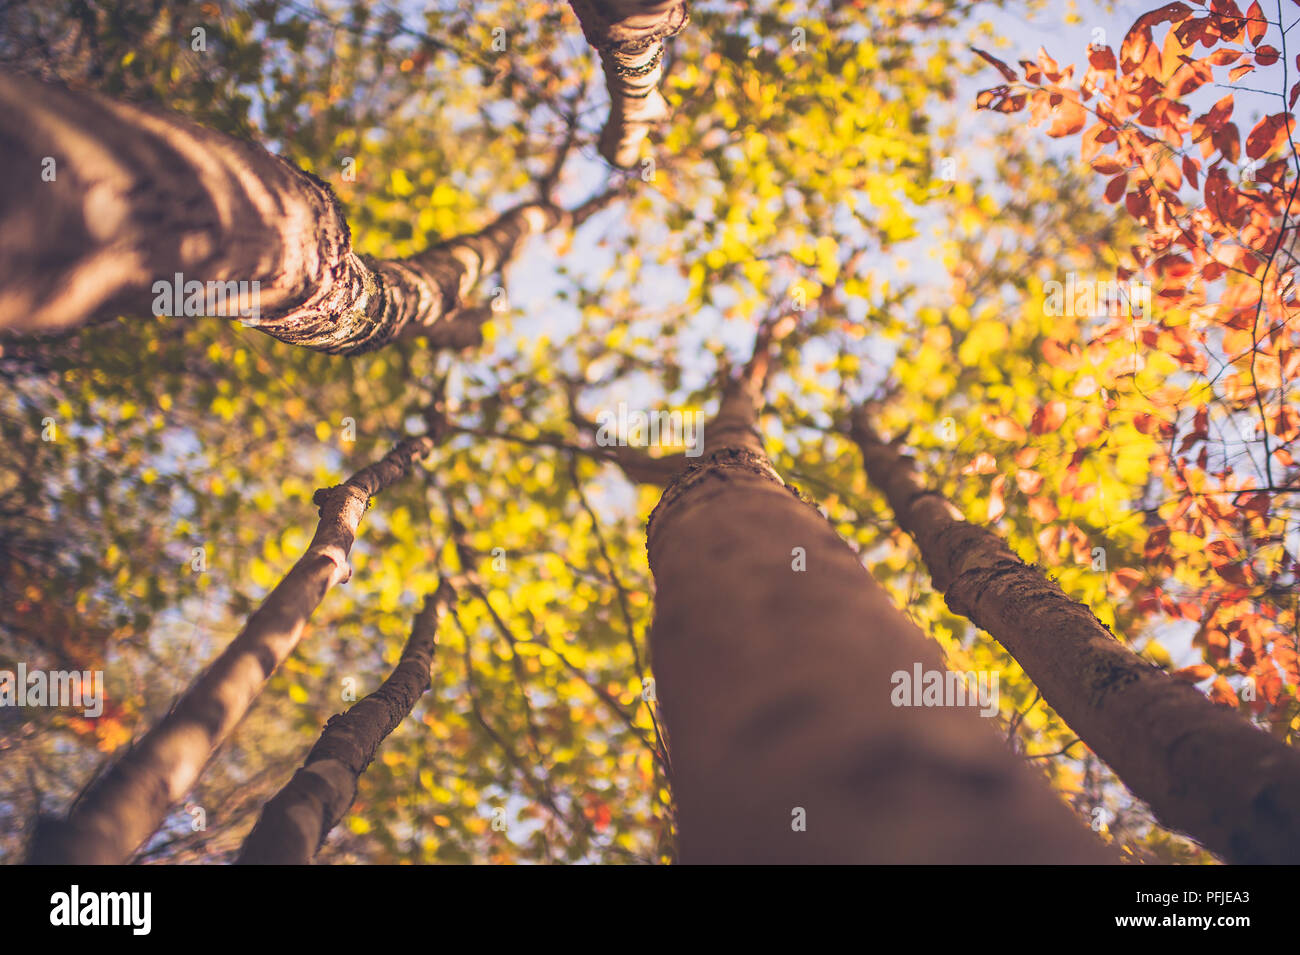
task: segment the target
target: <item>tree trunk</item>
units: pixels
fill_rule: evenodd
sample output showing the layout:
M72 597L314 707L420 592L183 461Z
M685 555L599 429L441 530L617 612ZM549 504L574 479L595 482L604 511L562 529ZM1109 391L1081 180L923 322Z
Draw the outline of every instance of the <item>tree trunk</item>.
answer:
M433 594L427 596L397 666L380 687L340 715L331 718L303 764L281 791L265 804L259 820L243 844L237 864L309 864L328 835L348 811L356 797L358 781L389 734L400 724L429 686L439 621L447 605L456 594L445 579Z
M617 167L629 168L637 164L643 143L650 129L668 115L668 105L658 90L666 39L679 33L689 21L684 0L569 0L589 44L600 52L611 104L609 116L598 143L599 153Z
M562 225L576 226L613 196L606 192L570 213L547 201L516 205L483 230L442 242L412 258L377 260L355 254L343 213L329 185L260 147L205 128L183 117L10 74L0 74L0 210L0 330L22 333L52 333L118 314L218 314L243 321L282 341L332 354L357 354L378 348L405 330L434 327L453 314L478 278L503 266L529 235ZM199 312L169 291L179 283L201 282Z
M407 474L415 462L435 447L433 436L405 440L377 462L356 473L342 485L317 491L313 499L320 509L320 522L306 553L250 617L242 631L197 679L161 720L76 799L66 819L39 821L28 860L37 864L123 864L161 824L170 807L190 790L210 758L251 706L274 671L296 647L308 619L331 587L350 578L348 557L359 523L371 498Z
M1013 553L1002 538L986 528L968 523L940 493L925 490L910 460L876 435L863 408L852 421L852 436L861 449L868 477L886 496L900 526L915 539L933 581L951 609L990 633L1020 664L1041 691L1044 699L1137 796L1146 801L1163 825L1186 832L1208 848L1237 863L1300 863L1300 752L1258 730L1236 714L1211 704L1203 695L1141 659L1115 638L1087 607L1067 597L1059 587Z
M758 391L743 380L730 389L714 422L706 429L704 454L669 486L648 522L648 554L656 586L656 611L650 639L656 687L669 737L681 860L690 863L1010 863L1094 863L1115 861L1040 779L1015 759L976 714L957 707L894 707L891 676L915 667L944 672L939 649L904 618L825 519L777 476L764 454L755 426ZM798 548L806 555L806 571L795 570Z

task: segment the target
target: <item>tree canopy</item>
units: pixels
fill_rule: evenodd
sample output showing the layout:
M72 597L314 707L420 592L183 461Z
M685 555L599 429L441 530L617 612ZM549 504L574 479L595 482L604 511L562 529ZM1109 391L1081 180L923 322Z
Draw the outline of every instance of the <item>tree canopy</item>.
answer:
M726 381L779 324L757 418L772 468L819 510L953 669L1001 674L996 729L1019 760L1043 775L1079 818L1124 858L1153 862L1211 862L1212 852L1162 825L1070 728L1004 646L949 605L861 459L850 425L857 411L969 520L985 524L1145 660L1290 747L1300 733L1300 604L1296 589L1297 409L1293 201L1299 176L1285 40L1294 14L1224 1L1167 4L1130 25L1095 9L1119 45L1066 22L1079 47L1026 51L1008 25L1024 15L1055 26L1062 11L1007 1L982 14L956 0L691 2L688 25L664 37L657 89L666 108L616 157L605 132L618 86L569 6L528 0L383 6L321 0L45 1L0 11L0 68L177 114L274 151L336 195L358 255L407 261L534 201L587 212L532 231L475 282L452 313L464 335L405 334L361 354L329 354L274 339L251 322L124 314L72 329L0 338L0 665L105 671L104 713L0 706L0 859L21 860L37 815L63 812L96 771L158 720L307 550L320 518L315 491L338 485L438 419L438 443L368 502L350 551L350 576L327 591L298 644L193 788L134 858L144 862L233 862L266 803L304 763L329 719L378 689L398 664L418 616L437 631L430 682L358 779L355 801L315 858L322 862L672 862L678 857L671 768L648 641L655 596L645 526L669 479L695 452L684 432L653 442L635 414L717 415Z

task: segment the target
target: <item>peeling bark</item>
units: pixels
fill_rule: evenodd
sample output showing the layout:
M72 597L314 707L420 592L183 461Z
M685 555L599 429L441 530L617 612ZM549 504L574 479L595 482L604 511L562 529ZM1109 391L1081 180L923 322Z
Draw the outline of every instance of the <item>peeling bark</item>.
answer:
M35 864L124 864L161 824L170 808L189 791L214 753L241 720L276 669L297 646L307 622L329 589L351 577L348 556L369 499L406 475L434 446L435 438L424 436L403 441L383 458L353 475L341 485L318 490L314 497L321 519L307 551L248 620L243 630L199 676L162 719L78 796L65 820L39 820L28 859Z
M647 546L656 588L656 610L650 640L656 686L669 736L681 860L688 863L879 863L1000 862L1093 863L1115 860L973 712L957 707L897 708L891 703L891 674L917 664L943 671L940 650L899 613L830 524L772 470L756 429L759 372L733 383L706 435L704 455L669 486L649 521ZM793 548L805 549L806 571L792 569ZM796 831L801 810L807 830Z
M120 314L154 314L156 282L188 281L257 284L256 318L228 304L220 311L284 342L332 354L358 354L381 347L409 328L435 329L458 308L479 278L504 266L528 236L557 227L575 227L614 194L605 193L571 213L549 202L528 202L510 209L482 231L446 240L411 258L378 260L355 254L344 215L329 185L258 146L203 127L183 117L0 72L0 313L0 332L48 334ZM56 173L53 182L41 178L47 167Z
M901 528L914 538L934 582L951 608L991 634L1020 664L1041 691L1044 699L1136 795L1147 803L1163 825L1186 833L1213 851L1238 864L1300 862L1300 754L1137 656L1090 612L1011 551L1003 539L989 529L968 523L941 494L924 489L911 460L876 435L863 408L852 420L852 437L861 449L868 478L884 493Z
M331 718L297 773L263 808L260 818L243 844L237 864L310 864L331 830L342 820L356 798L358 781L389 734L400 724L429 686L438 625L448 603L454 599L454 589L445 579L417 613L410 636L396 667L380 687L345 712Z
M600 53L611 103L609 116L598 143L599 153L617 167L629 168L637 164L643 143L652 127L668 116L668 106L658 88L667 38L675 35L685 27L689 19L685 0L570 0L588 43Z

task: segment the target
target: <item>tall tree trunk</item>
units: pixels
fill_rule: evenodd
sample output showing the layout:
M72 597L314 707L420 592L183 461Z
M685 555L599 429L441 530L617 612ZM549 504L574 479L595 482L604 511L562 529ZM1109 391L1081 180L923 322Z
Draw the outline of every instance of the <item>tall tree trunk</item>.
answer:
M685 0L569 0L589 44L600 52L611 104L609 116L598 143L599 153L617 167L629 168L637 164L643 143L650 129L668 115L668 106L659 90L666 39L679 33L689 21Z
M958 510L938 492L926 490L911 461L873 431L867 410L858 408L851 423L852 436L861 449L868 478L884 493L901 528L914 538L934 582L951 609L990 633L1019 663L1067 724L1154 812L1163 825L1186 832L1213 851L1239 863L1300 863L1300 753L1146 662L1120 643L1086 606L1068 598L1059 586L1022 561L992 530L966 522Z
M958 707L895 707L891 701L895 672L945 671L939 649L903 617L826 520L777 476L763 451L755 423L759 395L753 381L744 378L729 391L705 435L705 453L669 486L648 522L648 553L657 591L651 646L657 693L668 730L682 861L690 863L779 863L1098 862L1115 861L1039 778L1015 759L976 713ZM807 570L795 570L802 552Z
M456 591L444 579L416 616L409 639L394 670L380 687L342 714L332 717L300 768L289 781L264 807L259 820L242 845L238 864L309 864L330 832L344 816L356 798L358 782L384 740L410 712L429 686L439 621Z
M305 554L250 617L241 633L199 676L165 716L77 798L65 820L39 820L28 858L31 863L123 864L161 824L170 807L190 790L210 758L245 714L275 670L295 648L312 613L329 590L350 577L349 553L368 500L401 478L436 445L431 435L404 440L384 457L353 475L342 485L317 491L313 499L320 509L320 523Z
M576 227L614 195L606 192L570 212L548 202L528 202L511 209L481 231L445 241L411 258L377 260L354 253L346 220L329 185L260 147L203 127L183 117L0 72L0 330L24 333L56 332L116 314L185 313L185 302L160 298L154 284L204 283L203 305L288 343L334 354L358 354L379 347L412 327L432 328L453 314L480 277L501 267L529 235L560 226ZM256 304L256 316L239 313Z

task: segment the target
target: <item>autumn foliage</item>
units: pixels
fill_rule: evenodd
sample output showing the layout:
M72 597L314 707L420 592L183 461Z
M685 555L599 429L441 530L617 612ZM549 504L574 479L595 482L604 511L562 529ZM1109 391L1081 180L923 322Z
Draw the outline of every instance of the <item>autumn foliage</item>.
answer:
M1078 137L1080 156L1091 167L1107 202L1120 205L1141 231L1114 268L1119 280L1148 282L1153 292L1151 314L1102 317L1089 328L1084 342L1044 341L1043 359L1057 368L1096 363L1097 380L1111 392L1101 429L1074 435L1079 461L1109 440L1107 426L1122 421L1159 440L1141 506L1148 516L1142 566L1113 569L1109 588L1147 617L1192 621L1204 660L1175 674L1188 682L1208 682L1211 700L1268 718L1282 735L1289 733L1300 690L1300 657L1297 653L1296 542L1292 528L1300 473L1295 457L1300 418L1289 382L1300 368L1295 239L1300 163L1293 140L1300 54L1288 65L1280 16L1294 18L1297 11L1265 11L1257 1L1244 12L1231 0L1206 4L1169 3L1135 21L1118 49L1096 44L1087 50L1087 68L1061 67L1046 51L1013 67L978 49L1007 82L979 94L979 107L1006 113L1024 112L1054 138ZM1160 386L1128 400L1136 372L1153 352L1169 363ZM1251 91L1236 90L1249 75Z

